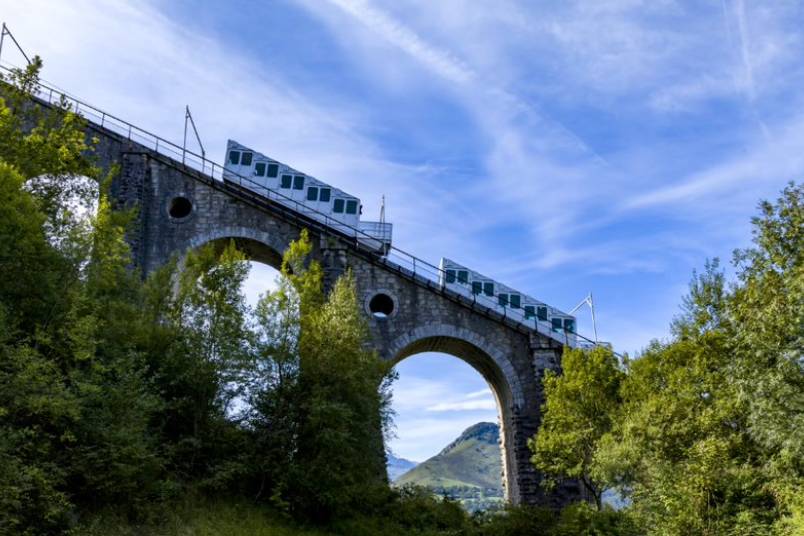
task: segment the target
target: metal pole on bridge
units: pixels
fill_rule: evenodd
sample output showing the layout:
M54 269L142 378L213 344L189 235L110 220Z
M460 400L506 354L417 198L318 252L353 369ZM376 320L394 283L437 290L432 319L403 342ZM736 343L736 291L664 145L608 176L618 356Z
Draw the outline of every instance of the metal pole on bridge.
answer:
M29 66L31 63L31 61L25 52L19 44L14 36L8 28L8 27L4 21L2 24L2 29L0 32L0 58L2 55L2 49L5 36L8 35L16 46L25 59Z
M198 132L188 105L186 105L184 132L184 139L182 149L183 149L182 158L182 163L185 164L188 123L188 121L192 128L197 141L201 150L202 162L202 173L205 160L205 151Z

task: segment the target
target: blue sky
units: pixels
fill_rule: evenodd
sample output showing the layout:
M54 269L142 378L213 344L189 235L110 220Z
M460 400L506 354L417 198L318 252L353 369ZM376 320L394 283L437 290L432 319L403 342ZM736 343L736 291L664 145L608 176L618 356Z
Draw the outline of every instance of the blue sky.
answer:
M801 179L804 162L804 29L803 2L628 0L597 1L418 1L300 0L207 2L195 1L86 1L0 0L0 13L27 51L45 57L44 77L103 108L166 137L181 141L184 104L190 105L209 154L221 161L228 136L361 197L369 217L377 215L380 197L386 195L397 246L434 262L444 255L566 310L594 291L601 335L619 350L635 353L653 338L664 338L691 274L708 257L729 258L733 248L747 245L750 219L760 198L774 197L788 179ZM427 419L440 420L454 438L469 417L494 418L494 410L428 411L427 390L441 392L440 400L459 402L483 387L482 381L431 357L407 360L397 392L398 403L419 420L400 417L400 439L393 445L399 453L420 460L427 448L403 440L404 428L424 430ZM588 317L579 317L580 330L590 332ZM433 439L428 452L435 453L445 442Z

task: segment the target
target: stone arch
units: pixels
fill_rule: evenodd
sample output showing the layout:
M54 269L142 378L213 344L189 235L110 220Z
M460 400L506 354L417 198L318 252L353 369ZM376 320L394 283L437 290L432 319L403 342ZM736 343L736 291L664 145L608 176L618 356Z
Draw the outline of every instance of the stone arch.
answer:
M388 348L388 357L395 364L410 356L425 352L435 352L446 353L464 361L480 373L489 385L496 400L501 428L502 481L505 492L505 496L508 501L516 500L519 496L518 481L518 464L515 456L514 439L515 415L524 404L525 399L522 384L509 358L501 351L493 346L480 334L468 329L445 324L431 324L416 328L392 341Z
M278 270L280 268L283 253L290 246L290 240L276 233L272 233L248 227L238 226L223 226L196 236L190 240L184 251L182 258L190 251L209 243L225 246L228 240L233 240L238 248L246 254L249 259L268 265Z

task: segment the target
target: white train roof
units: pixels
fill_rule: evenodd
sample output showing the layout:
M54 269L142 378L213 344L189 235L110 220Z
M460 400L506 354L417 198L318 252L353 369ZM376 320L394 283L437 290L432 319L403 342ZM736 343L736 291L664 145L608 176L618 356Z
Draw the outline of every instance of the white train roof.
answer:
M302 175L308 180L310 185L320 187L330 188L332 191L332 196L360 201L359 198L303 172L263 154L234 140L229 139L227 142L225 169L230 170L235 166L229 163L228 155L230 150L234 150L253 153L251 168L258 162L263 162L277 164L279 167L279 175L285 174Z
M518 290L497 281L492 278L475 271L448 258L441 258L441 269L467 270L469 277L469 284L474 281L493 282L495 286L494 296L502 293L509 294L517 294L521 296L521 303L523 307L526 305L543 306L548 307L550 312L550 317L558 317L575 319L575 317Z

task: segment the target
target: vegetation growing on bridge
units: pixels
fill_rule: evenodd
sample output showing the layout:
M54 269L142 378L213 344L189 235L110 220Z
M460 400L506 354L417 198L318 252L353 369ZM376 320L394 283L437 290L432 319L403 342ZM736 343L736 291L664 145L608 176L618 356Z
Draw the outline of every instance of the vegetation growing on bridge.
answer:
M457 505L416 489L389 490L382 462L382 433L387 421L387 368L364 345L367 336L350 277L342 278L328 296L322 292L320 267L306 259L311 245L304 235L285 255L279 289L263 297L252 316L240 290L249 268L233 245L218 253L211 246L191 253L181 267L175 261L143 281L131 268L125 236L132 212L111 206L106 191L110 179L94 166L81 119L64 107L50 110L29 106L23 90L36 82L40 61L0 90L0 427L0 534L170 533L170 522L231 534L243 533L296 534L299 522L342 534L456 534L493 536L507 534L793 534L804 527L802 385L801 355L804 307L802 187L790 185L776 204L764 204L755 225L755 247L737 254L738 284L728 289L715 264L693 282L684 313L674 325L674 339L652 345L642 357L620 364L604 350L566 355L564 377L548 377L545 432L534 440L535 462L554 479L583 478L591 489L616 488L633 503L621 513L577 504L559 513L525 508L470 518Z

